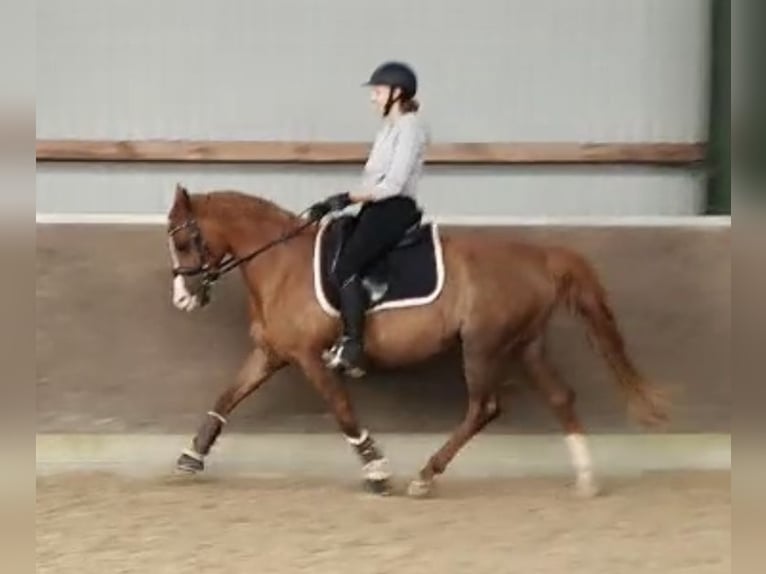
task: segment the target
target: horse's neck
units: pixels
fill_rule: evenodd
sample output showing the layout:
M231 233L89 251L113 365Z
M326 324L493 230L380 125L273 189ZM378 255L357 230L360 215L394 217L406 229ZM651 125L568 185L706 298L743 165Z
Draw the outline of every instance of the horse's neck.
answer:
M230 252L236 257L246 257L252 253L278 240L300 225L300 220L275 213L268 213L262 216L246 216L241 213L232 213L225 226ZM257 316L253 318L257 320L262 316L263 307L274 293L276 288L281 282L285 273L290 273L289 252L278 243L261 252L248 262L244 263L241 270L254 304L253 310ZM285 243L289 246L289 240Z
M277 240L290 231L290 225L271 220L265 219L251 221L241 220L231 229L232 233L228 240L232 254L238 257L243 257ZM262 259L271 255L274 249L267 249L255 259Z
M228 248L236 257L242 257L279 237L298 224L298 218L292 216L267 202L258 203L255 206L246 202L221 201L210 211L209 215L217 220L217 226L223 233L228 244Z

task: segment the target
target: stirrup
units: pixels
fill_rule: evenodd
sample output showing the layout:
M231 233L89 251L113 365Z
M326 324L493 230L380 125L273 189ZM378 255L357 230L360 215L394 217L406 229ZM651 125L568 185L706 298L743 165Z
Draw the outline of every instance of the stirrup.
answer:
M322 357L327 367L337 371L341 371L353 378L360 378L366 374L365 370L361 365L352 363L346 355L347 351L346 343L350 341L346 336L335 343L330 349L323 351ZM358 359L359 364L363 362L363 356Z

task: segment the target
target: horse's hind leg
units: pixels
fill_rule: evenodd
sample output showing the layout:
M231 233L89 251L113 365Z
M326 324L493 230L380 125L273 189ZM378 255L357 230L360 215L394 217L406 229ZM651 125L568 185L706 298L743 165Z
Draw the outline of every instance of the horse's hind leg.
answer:
M524 348L522 356L525 369L532 382L542 394L561 424L566 434L565 438L576 475L576 490L580 496L591 497L597 494L598 488L593 476L592 461L583 426L574 406L576 396L574 390L564 383L545 355L545 343L542 336L533 341Z
M267 381L273 374L284 366L285 362L271 355L266 349L256 348L250 354L239 372L236 383L230 386L221 393L215 402L213 409L208 412L193 439L191 447L184 450L178 459L176 465L179 470L192 473L202 471L204 467L204 459L208 454L226 422L226 418L240 402Z
M500 408L497 385L499 378L498 359L490 353L465 351L464 347L464 371L468 395L468 406L464 419L440 449L432 455L416 479L410 483L408 493L414 497L423 497L429 494L435 477L443 473L462 447L488 424L500 415Z

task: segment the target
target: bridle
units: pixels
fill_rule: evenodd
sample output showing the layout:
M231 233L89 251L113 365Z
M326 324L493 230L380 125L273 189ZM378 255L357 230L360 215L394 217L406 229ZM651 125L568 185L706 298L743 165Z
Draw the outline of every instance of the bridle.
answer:
M198 298L200 306L205 306L210 300L210 291L215 282L222 276L275 246L285 242L297 236L305 229L322 217L318 214L309 217L305 222L246 255L241 257L235 257L229 254L218 264L214 263L212 255L195 218L191 215L187 220L167 231L170 239L182 230L189 230L193 247L200 263L196 267L175 266L170 270L174 279L179 276L190 277L202 276L199 286L192 294ZM297 216L302 219L305 213L310 212L313 208L309 208Z

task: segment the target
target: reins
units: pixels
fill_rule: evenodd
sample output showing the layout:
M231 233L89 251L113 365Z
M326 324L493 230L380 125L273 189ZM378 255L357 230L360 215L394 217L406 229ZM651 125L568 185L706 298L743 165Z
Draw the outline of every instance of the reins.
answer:
M216 279L243 264L274 247L289 240L298 235L304 230L317 221L317 218L309 218L307 221L295 228L283 234L279 237L269 242L248 254L241 257L231 257L223 261L221 265L215 270ZM297 216L301 218L304 213L309 210L306 210Z
M325 212L317 212L315 204L298 214L298 219L302 219L307 212L312 212L305 222L279 236L244 256L240 257L229 256L222 261L221 265L213 266L207 260L208 250L197 224L193 217L169 232L171 236L179 230L191 227L193 240L199 255L201 264L195 268L173 267L172 272L173 276L194 276L203 275L196 293L199 297L201 305L206 305L210 299L210 289L219 278L270 249L295 237L311 225L322 218Z

